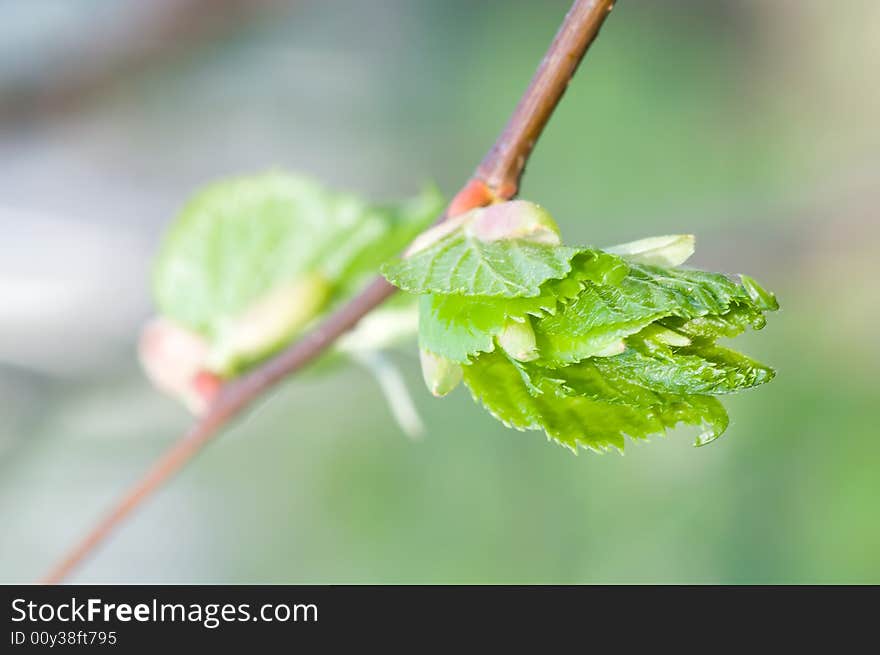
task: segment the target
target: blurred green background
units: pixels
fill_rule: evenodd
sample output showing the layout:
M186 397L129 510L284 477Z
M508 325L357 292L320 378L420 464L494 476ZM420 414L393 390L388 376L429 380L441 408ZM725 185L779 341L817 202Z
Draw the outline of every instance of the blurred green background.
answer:
M783 308L762 332L743 336L741 349L779 368L773 384L725 401L733 418L728 434L707 448L694 449L685 430L647 444L629 444L625 455L571 454L538 434L505 430L461 391L439 402L421 388L414 345L397 353L430 432L420 444L402 437L370 376L358 368L292 380L247 416L142 509L72 580L80 582L880 583L880 440L877 427L880 300L880 127L880 3L621 0L581 67L527 169L523 194L551 209L569 241L605 245L656 234L692 232L698 235L697 267L752 274L778 293ZM189 423L185 410L152 390L138 369L133 349L139 325L150 315L149 263L164 227L193 188L216 177L282 166L379 198L408 194L433 179L450 195L465 180L504 124L567 8L566 1L221 1L1 0L0 46L0 582L32 582Z

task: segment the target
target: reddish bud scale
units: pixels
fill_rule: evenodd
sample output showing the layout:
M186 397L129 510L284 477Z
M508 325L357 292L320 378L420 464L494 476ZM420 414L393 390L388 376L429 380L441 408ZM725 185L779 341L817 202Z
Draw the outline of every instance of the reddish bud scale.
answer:
M207 370L200 370L194 377L192 381L192 387L197 397L200 404L205 408L210 405L219 392L223 383L223 379L217 375Z
M498 200L496 196L488 186L481 180L472 178L456 195L451 202L446 217L451 218L467 212L473 209L486 206Z

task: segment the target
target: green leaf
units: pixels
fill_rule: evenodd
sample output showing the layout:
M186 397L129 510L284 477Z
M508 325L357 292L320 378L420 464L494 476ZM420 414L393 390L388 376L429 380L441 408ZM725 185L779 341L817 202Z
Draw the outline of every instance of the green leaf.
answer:
M195 195L185 206L165 236L154 270L154 294L161 314L206 338L211 349L205 367L225 377L232 377L283 347L321 314L359 289L366 276L375 274L381 262L398 252L435 218L443 203L436 190L429 189L410 201L391 205L373 205L351 194L330 191L310 179L276 171L214 183Z
M480 352L487 352L493 350L495 336L501 332L504 320L504 311L492 302L483 302L479 299L472 303L467 303L466 314L460 313L463 305L461 298L456 296L424 295L419 297L419 343L420 347L453 361L466 364L472 356Z
M550 369L542 367L538 364L531 363L519 366L532 381L543 378L554 387L556 394L566 396L582 396L603 402L648 408L665 404L672 395L657 392L634 383L615 372L604 372L597 367L598 358L591 358L562 368ZM679 398L686 397L680 394Z
M414 201L394 206L376 207L352 195L330 191L309 179L277 171L214 183L195 195L185 206L165 236L154 270L154 292L160 313L210 338L217 337L226 325L276 289L308 275L321 275L334 290L335 297L328 298L328 305L359 278L397 250L433 219L441 203L435 191L427 191Z
M736 302L731 305L730 310L720 315L707 315L690 319L675 317L664 318L659 323L669 328L693 337L704 337L709 338L726 337L731 338L737 336L748 328L758 330L763 328L766 324L766 319L762 311L746 303Z
M535 380L544 380L544 384L552 387L558 396L583 396L599 402L629 406L649 414L657 414L661 416L690 416L693 420L680 419L693 424L702 423L703 427L696 440L696 445L704 445L716 439L726 430L729 420L725 409L717 400L706 395L660 392L641 386L614 371L602 370L596 364L607 360L600 358L593 358L558 369L546 369L537 364L513 362L521 371L530 389L538 388Z
M538 207L525 202L516 209L499 205L494 215L478 210L440 225L417 239L407 258L384 268L389 281L420 295L419 335L423 354L436 359L455 375L425 374L429 388L437 395L453 389L460 373L475 399L505 424L523 430L543 430L549 437L575 450L580 446L599 451L623 447L625 435L637 440L661 434L680 423L701 426L696 445L708 443L726 431L729 419L723 406L711 394L733 393L771 380L773 370L739 353L715 344L717 338L764 327L764 312L777 308L775 297L745 275L741 286L722 274L678 268L694 251L692 235L648 238L612 248L613 253L560 245L552 218ZM523 248L534 248L541 256L523 256ZM542 241L516 239L516 234L530 234ZM431 359L428 373L438 368Z
M589 283L577 299L567 304L562 311L539 322L535 329L543 363L554 365L561 365L606 353L627 336L634 334L661 318L675 316L687 319L709 315L724 314L735 303L751 302L746 291L723 275L694 270L670 269L633 264L626 278L618 285L600 285Z
M775 311L779 309L778 303L774 294L764 289L755 279L741 273L740 277L743 285L756 307L762 310L769 311Z
M530 379L525 365L517 365L500 352L481 354L472 364L464 367L464 380L475 399L497 418L508 426L523 430L542 430L551 438L575 451L579 446L600 452L613 448L623 450L625 436L635 439L645 439L654 435L661 435L679 423L704 426L697 444L707 443L722 433L727 426L727 415L720 403L711 397L693 396L685 402L676 397L657 396L661 402L648 406L612 402L599 393L595 397L559 394L560 382L544 379Z
M438 239L402 259L385 265L381 271L390 282L401 289L412 293L502 297L510 298L539 296L541 284L548 280L565 278L571 269L571 261L575 256L589 251L589 249L575 248L517 238L484 241L477 236L478 232L467 229L473 223L479 225L475 219L469 224L470 215L455 219L455 229L441 231Z
M678 394L695 393L726 394L750 388L770 381L776 373L772 369L732 350L718 346L707 340L695 341L691 346L673 347L636 337L628 340L626 352L616 356L591 360L599 372L606 375L625 379L651 390Z
M460 236L445 240L404 260L384 266L382 272L389 281L403 290L415 293L463 294L477 296L526 297L539 295L541 284L548 279L565 277L571 269L570 261L579 251L574 248L542 245L520 240L513 240L484 243L472 238Z
M626 275L628 268L620 258L597 251L586 249L572 259L572 272L565 278L545 281L538 296L523 298L500 298L488 296L465 296L433 294L420 296L419 338L421 347L460 363L465 363L477 353L491 351L494 347L494 339L501 334L508 320L523 321L529 316L538 317L555 314L561 305L578 296L588 281L615 284Z

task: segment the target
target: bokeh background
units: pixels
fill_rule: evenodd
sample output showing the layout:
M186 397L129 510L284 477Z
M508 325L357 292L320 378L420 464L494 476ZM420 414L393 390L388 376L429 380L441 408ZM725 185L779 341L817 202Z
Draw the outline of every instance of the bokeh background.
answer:
M763 332L743 336L741 348L780 370L773 384L727 400L733 421L727 435L709 447L695 450L685 430L617 454L574 456L535 433L508 431L473 404L464 390L436 402L421 388L414 346L397 353L430 432L421 444L402 437L372 379L357 367L291 381L225 435L154 498L72 580L82 582L880 583L880 389L879 380L880 275L880 2L622 0L583 64L529 165L523 192L555 213L568 240L606 245L654 234L693 232L699 236L695 265L730 272L749 272L778 293L783 307ZM32 582L189 423L184 409L153 391L138 369L133 349L138 327L151 314L148 267L164 227L194 188L217 177L282 166L379 199L409 194L430 179L451 195L470 173L506 120L567 8L566 1L405 1L1 0L0 19L0 582Z

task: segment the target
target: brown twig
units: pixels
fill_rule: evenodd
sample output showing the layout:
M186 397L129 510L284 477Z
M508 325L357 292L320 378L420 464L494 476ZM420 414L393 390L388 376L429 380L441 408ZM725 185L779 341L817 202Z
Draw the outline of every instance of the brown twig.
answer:
M570 10L534 76L505 128L476 171L475 177L482 180L501 197L512 197L516 195L525 166L534 146L565 91L579 64L614 4L613 0L607 2L575 2Z
M378 276L357 296L297 342L248 374L226 384L204 415L182 439L176 443L89 533L57 565L42 581L49 584L61 582L85 557L89 555L132 510L198 453L236 416L256 399L284 378L300 369L323 353L334 341L395 292L395 288ZM575 0L554 40L509 122L465 189L477 182L495 198L510 199L516 194L526 161L576 68L613 5L615 0ZM437 221L444 220L445 213Z

